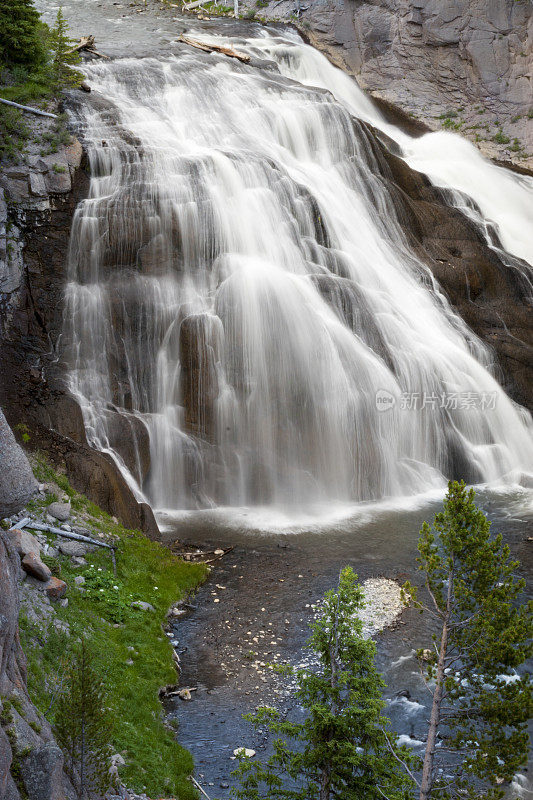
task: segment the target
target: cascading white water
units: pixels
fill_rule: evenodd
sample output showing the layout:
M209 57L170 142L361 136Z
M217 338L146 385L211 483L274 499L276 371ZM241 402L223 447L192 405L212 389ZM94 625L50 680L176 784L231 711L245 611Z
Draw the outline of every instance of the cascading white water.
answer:
M507 397L490 373L491 355L447 305L425 268L408 248L367 136L343 98L307 84L285 54L276 59L282 70L253 67L190 50L176 57L96 63L87 67L94 94L79 114L91 161L91 194L77 209L71 237L70 278L66 292L65 331L71 388L82 406L90 443L114 454L135 490L158 508L264 505L293 508L411 495L443 485L444 476L460 476L474 482L516 482L533 464L530 417ZM248 44L272 56L278 45L266 37Z
M533 298L533 195L533 178L512 173L484 159L477 148L461 136L445 131L430 133L417 137L410 136L385 120L375 104L364 94L354 80L330 63L315 48L303 46L298 35L287 31L283 37L265 36L250 40L239 40L241 46L253 53L265 55L274 60L282 73L308 86L325 88L355 116L370 123L397 142L407 163L414 169L427 174L435 185L451 190L451 201L483 228L488 225L487 240L494 247L491 227L505 249L495 246L502 258L520 272ZM511 256L527 261L526 265L518 263ZM204 35L199 38L215 40Z

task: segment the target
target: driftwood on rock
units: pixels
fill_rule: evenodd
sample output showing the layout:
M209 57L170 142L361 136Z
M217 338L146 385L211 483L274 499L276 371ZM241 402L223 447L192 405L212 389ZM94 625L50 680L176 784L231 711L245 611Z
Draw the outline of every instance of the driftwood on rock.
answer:
M234 549L234 545L224 549L220 548L212 551L200 551L184 552L174 551L179 557L186 561L197 563L210 564L222 558ZM190 604L185 603L181 604L192 608L196 608ZM213 556L215 557L206 559L206 556Z
M194 2L190 2L183 5L183 9L188 11L202 6L203 2L205 2L205 0L194 0Z
M184 35L180 35L177 40L206 52L217 52L236 59L243 63L250 63L250 56L246 54L237 51L230 47L214 44L210 44L193 39Z
M42 111L38 109L24 105L19 104L15 102L2 98L0 98L0 103L16 108L23 111L32 113L36 115L50 118L57 119L57 115L52 113Z
M103 547L112 550L116 548L112 545L99 541L90 537L61 529L47 524L34 522L29 518L25 518L11 527L11 530L16 529L21 529L24 527L43 532L49 532L62 537L65 538L92 544L96 546Z
M97 51L95 47L95 38L93 35L81 37L79 42L72 48L67 52L70 54L75 52L86 51L91 53L101 58L109 59L109 57Z

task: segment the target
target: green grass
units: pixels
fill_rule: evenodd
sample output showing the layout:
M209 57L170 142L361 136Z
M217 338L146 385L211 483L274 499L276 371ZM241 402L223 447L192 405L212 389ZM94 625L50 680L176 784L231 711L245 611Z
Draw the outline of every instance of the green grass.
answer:
M24 120L22 113L16 109L0 104L0 159L16 159L25 146L27 140L30 136L30 131Z
M196 588L206 578L205 566L185 563L160 544L149 540L139 532L125 529L95 505L74 491L64 476L55 473L42 457L37 460L34 470L38 480L56 483L71 499L72 506L84 512L86 527L109 534L117 539L117 575L115 580L109 555L103 548L86 556L88 566L74 569L70 559L61 556L53 560L54 572L59 571L69 587L67 608L55 607L58 616L70 625L70 636L51 627L47 636L22 616L21 621L21 638L28 661L28 683L30 694L36 705L53 724L54 705L51 700L64 671L71 640L87 635L100 655L116 723L113 745L127 763L120 771L123 781L135 791L146 791L150 797L175 797L185 800L198 796L187 778L193 771L192 756L176 742L172 729L164 724L162 710L158 697L160 687L177 682L177 675L172 663L172 648L162 628L169 606ZM85 572L99 574L110 593L101 599L96 592L79 592L74 583L74 577ZM132 598L147 601L155 607L155 612L131 609L128 603ZM121 625L115 628L117 613L113 586L119 587L120 600L129 600L120 609Z
M510 138L505 135L500 129L492 138L493 141L500 144L507 144L510 142Z

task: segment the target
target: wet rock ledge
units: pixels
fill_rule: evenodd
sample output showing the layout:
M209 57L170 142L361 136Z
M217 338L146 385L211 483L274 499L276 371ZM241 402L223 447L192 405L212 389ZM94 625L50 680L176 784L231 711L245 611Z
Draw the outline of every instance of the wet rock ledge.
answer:
M11 427L25 432L29 447L42 449L57 467L65 468L72 485L129 527L139 529L156 538L159 532L152 511L146 504L138 503L112 459L88 446L80 408L67 389L63 367L59 359L68 246L72 218L79 201L88 195L89 183L87 162L81 142L67 131L63 117L59 121L24 119L32 129L22 164L0 164L0 376L0 404Z

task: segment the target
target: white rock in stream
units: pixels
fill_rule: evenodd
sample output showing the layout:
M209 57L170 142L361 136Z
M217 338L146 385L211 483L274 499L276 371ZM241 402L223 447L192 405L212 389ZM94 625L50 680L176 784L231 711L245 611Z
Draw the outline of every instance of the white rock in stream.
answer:
M359 613L363 626L363 633L364 637L370 637L390 626L402 612L404 605L402 601L400 585L393 580L385 578L370 578L363 583L363 587L366 605Z

